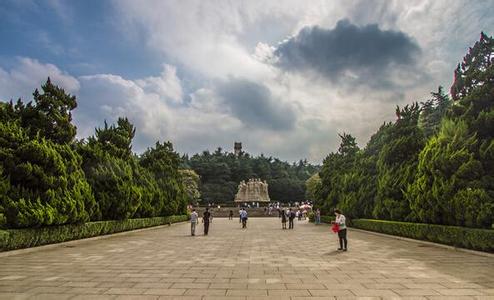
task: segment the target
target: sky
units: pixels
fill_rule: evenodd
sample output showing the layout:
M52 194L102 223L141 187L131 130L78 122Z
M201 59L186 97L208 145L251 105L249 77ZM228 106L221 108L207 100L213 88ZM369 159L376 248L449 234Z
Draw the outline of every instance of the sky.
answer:
M220 147L232 153L234 140L242 142L244 150L255 155L263 154L291 161L305 159L319 164L329 153L338 149L340 132L356 136L359 146L363 147L383 122L395 120L395 107L427 100L440 84L449 90L455 67L482 32L494 35L494 1L425 0L397 1L359 0L341 1L274 1L114 0L63 1L59 0L2 0L0 6L0 101L16 100L31 101L33 91L49 78L77 98L78 106L73 113L78 139L94 135L94 129L125 115L137 127L133 150L139 154L157 141L171 141L178 152L192 154Z

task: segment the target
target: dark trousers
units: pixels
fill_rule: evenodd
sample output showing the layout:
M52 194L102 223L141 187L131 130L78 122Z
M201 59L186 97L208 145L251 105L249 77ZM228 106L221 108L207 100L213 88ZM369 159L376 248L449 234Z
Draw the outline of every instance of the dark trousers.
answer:
M204 235L208 235L209 226L209 222L204 222Z
M293 229L294 227L294 223L293 219L289 219L289 229Z
M339 230L338 233L340 248L343 249L347 249L347 229L341 229L343 230Z

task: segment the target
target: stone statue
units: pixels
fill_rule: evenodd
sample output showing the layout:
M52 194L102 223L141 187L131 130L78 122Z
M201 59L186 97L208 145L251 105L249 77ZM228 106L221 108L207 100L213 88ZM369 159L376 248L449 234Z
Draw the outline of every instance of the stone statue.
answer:
M262 181L256 178L249 179L246 184L245 181L241 181L238 186L238 190L234 200L236 203L255 202L270 202L268 191L268 185L266 181Z

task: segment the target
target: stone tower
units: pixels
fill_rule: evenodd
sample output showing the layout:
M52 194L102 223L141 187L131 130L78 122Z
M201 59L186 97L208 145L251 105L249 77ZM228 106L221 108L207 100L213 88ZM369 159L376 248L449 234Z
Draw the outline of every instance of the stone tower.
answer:
M234 154L237 156L239 156L242 150L242 143L240 142L234 142Z

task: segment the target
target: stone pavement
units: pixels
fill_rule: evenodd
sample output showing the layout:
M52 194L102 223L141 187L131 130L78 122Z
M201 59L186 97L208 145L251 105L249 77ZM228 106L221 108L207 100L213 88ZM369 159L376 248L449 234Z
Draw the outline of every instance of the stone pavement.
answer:
M298 221L292 231L282 230L278 218L250 218L247 230L241 229L237 219L214 219L208 236L188 236L190 224L181 224L111 237L106 239L86 241L0 258L0 299L256 299L400 299L494 299L494 259L467 253L349 230L349 252L337 252L336 238L327 225L317 226Z

